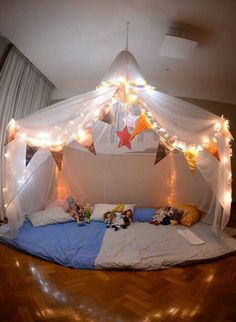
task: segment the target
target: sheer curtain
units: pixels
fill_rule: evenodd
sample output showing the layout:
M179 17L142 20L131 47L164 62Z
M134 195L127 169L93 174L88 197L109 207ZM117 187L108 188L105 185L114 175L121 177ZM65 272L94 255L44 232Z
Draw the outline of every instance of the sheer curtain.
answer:
M0 132L0 142L1 146L0 159L2 160L3 147L5 140L5 135L6 127L11 118L19 119L44 107L49 104L54 86L43 74L39 72L35 66L16 48L12 46L0 74L0 125L1 123ZM1 163L0 180L0 219L4 218L3 196L2 177L2 165Z

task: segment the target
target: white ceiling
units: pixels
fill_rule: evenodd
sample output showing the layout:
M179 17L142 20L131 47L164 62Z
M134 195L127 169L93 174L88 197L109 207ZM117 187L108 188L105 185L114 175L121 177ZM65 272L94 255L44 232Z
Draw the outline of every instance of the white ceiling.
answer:
M231 103L236 103L236 13L236 0L230 0L96 0L0 0L0 31L28 57L56 86L54 98L65 98L94 89L104 75L115 56L125 47L126 22L130 21L130 33L129 48L136 58L148 83L156 86L158 90L177 96L199 98ZM160 57L159 53L163 39L169 28L173 24L183 27L185 37L200 42L188 61L177 60L170 58Z

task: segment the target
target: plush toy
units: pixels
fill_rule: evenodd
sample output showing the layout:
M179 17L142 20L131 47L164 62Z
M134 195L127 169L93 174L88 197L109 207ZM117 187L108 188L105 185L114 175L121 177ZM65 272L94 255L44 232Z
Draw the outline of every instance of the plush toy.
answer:
M77 223L79 226L83 226L85 223L84 207L82 206L80 206L78 210L77 216L76 220L77 218Z
M114 222L112 226L112 229L113 227L115 231L119 230L122 226L123 229L125 229L128 227L125 225L124 218L122 212L115 212L115 217Z
M181 210L179 210L175 208L171 208L170 215L171 226L172 225L177 225L180 221L181 218L183 214L183 211Z
M152 219L152 221L150 221L151 224L158 225L161 223L164 218L166 214L165 208L161 208L157 210L154 215Z
M158 209L154 215L152 221L149 223L157 225L159 224L166 225L174 225L178 224L182 215L182 212L177 209L173 207L163 207L159 209Z
M112 211L109 211L105 213L104 216L104 223L105 223L107 228L109 228L113 226L114 222L115 215L114 214Z
M113 213L118 212L123 212L125 208L125 205L123 204L119 204L115 206L112 210L112 212L115 212Z
M133 213L131 209L129 209L127 210L122 213L124 221L124 223L126 226L126 227L132 223L132 221Z
M91 212L91 208L89 204L88 203L85 205L84 212L85 222L88 223L90 223Z
M77 216L80 208L79 206L71 196L68 196L64 202L63 207L65 212L69 213L69 214L73 219L77 220Z

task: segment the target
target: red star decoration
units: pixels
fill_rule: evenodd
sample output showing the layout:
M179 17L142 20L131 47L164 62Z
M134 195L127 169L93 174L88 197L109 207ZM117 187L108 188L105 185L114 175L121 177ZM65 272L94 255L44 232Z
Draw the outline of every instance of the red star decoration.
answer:
M120 139L120 141L118 147L120 147L125 146L131 150L131 145L130 141L132 140L132 137L128 131L128 129L126 125L124 129L122 130L124 131L116 131L117 134Z

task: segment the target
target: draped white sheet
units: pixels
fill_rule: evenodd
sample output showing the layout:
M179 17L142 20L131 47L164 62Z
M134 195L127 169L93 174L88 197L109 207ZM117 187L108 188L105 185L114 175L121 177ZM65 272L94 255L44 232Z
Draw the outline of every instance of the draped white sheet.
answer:
M172 194L173 203L184 202L194 203L206 212L205 220L212 225L212 230L218 234L224 227L229 219L231 202L230 159L230 150L228 142L224 136L217 138L220 162L209 153L205 151L200 151L197 166L199 171L192 177L182 154L171 154L155 166L153 165L155 156L154 152L158 146L158 136L151 131L139 134L132 142L132 151L128 151L126 147L118 148L119 139L114 131L123 129L124 125L122 121L124 114L118 101L111 106L115 121L114 127L98 120L99 111L103 110L105 105L113 103L112 98L117 89L116 84L111 86L65 100L18 121L17 125L26 137L38 140L41 133L46 133L51 145L58 144L58 139L66 145L62 169L70 192L82 202L118 202L135 203L139 206L159 206L167 201L167 197ZM219 117L193 105L146 87L141 88L131 84L132 90L151 113L158 124L165 128L170 135L174 135L187 144L200 145L204 137L212 138L215 133L215 123L222 121ZM15 228L19 227L25 214L33 209L27 199L27 192L38 180L39 176L42 183L39 188L33 187L35 195L43 193L42 184L48 193L47 182L49 178L49 170L40 172L41 165L46 166L46 159L49 154L47 148L39 149L26 169L20 170L24 162L25 146L24 139L19 138L10 143L7 148L8 156L5 169L5 183L8 190L5 196L5 201L8 205L7 212L11 225ZM93 155L77 143L72 141L78 128L92 128L93 135L97 156ZM121 59L121 64L117 63L121 71L122 76L132 76L132 81L139 79L140 73L136 67L136 63L130 56L125 61L123 53ZM15 196L22 193L23 190L26 197L19 198L20 205L16 201ZM39 201L35 200L34 209L42 207L39 197ZM113 67L111 73L116 79L119 74ZM131 111L136 114L138 107L133 106ZM129 61L132 66L121 67ZM18 152L20 157L15 158ZM171 179L174 174L175 180Z
M8 55L0 75L0 119L1 123L0 132L0 145L3 146L5 139L5 135L6 127L11 118L19 119L48 105L51 97L54 86L27 60L13 45ZM4 173L4 167L0 172L0 218L4 216L2 189L3 188L2 181L2 173ZM0 156L2 160L3 149L1 149Z

